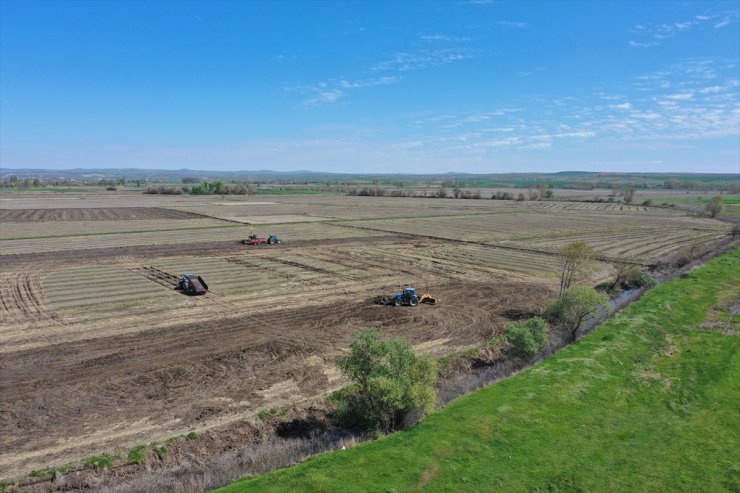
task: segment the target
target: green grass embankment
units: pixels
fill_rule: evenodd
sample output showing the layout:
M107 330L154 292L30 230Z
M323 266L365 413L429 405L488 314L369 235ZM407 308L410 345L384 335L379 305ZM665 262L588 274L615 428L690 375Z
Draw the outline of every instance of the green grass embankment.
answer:
M299 465L232 484L218 492L322 491L353 492L451 491L558 492L707 492L740 491L740 378L739 337L702 329L703 321L728 314L717 310L718 301L737 297L740 274L740 253L733 251L680 279L661 285L589 335L527 371L455 401L411 429L347 450L318 456Z

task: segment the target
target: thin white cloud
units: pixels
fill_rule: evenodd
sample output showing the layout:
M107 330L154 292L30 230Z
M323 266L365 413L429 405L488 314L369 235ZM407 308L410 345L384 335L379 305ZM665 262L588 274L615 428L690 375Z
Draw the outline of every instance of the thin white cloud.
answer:
M425 68L444 65L472 58L476 55L471 49L459 48L439 48L441 49L424 50L420 50L408 52L399 52L394 54L389 58L374 65L370 70L378 72L385 71L385 72L392 71L402 72L425 69Z
M321 82L313 86L301 88L297 89L301 92L309 93L312 95L301 103L305 106L314 106L335 103L342 99L351 91L376 86L388 85L398 82L401 78L397 76L383 76L385 77L357 80L352 80L342 79L335 81Z
M303 104L307 106L313 106L323 104L335 103L344 96L343 92L336 89L317 89L312 97L304 101Z
M638 38L627 41L631 47L645 48L654 47L664 41L694 29L712 26L715 30L725 27L738 20L738 15L737 11L728 11L714 15L695 15L692 19L670 23L660 23L638 24L632 28L632 33Z
M394 76L385 76L380 78L359 80L356 81L340 80L338 84L340 88L349 89L353 89L376 86L382 85L386 85L394 83L400 80L400 77Z
M429 42L437 42L456 43L468 41L470 40L470 38L464 37L459 37L440 34L431 34L429 35L421 35L420 38L421 40Z
M369 87L393 84L402 79L400 75L391 75L415 70L420 70L430 67L444 65L472 58L477 55L475 51L458 45L470 39L442 34L428 34L420 36L421 40L429 42L433 47L395 53L388 58L376 63L365 71L375 73L383 72L391 74L378 77L359 79L352 79L342 78L338 80L334 79L298 89L301 92L312 94L302 104L306 106L312 106L335 103L343 98L351 91Z
M673 100L689 100L693 98L693 93L691 92L687 92L683 93L679 93L668 95L665 96L665 98Z
M620 110L631 110L633 107L631 103L627 102L625 103L610 105L610 108Z
M633 47L641 47L645 48L652 47L658 45L658 41L648 42L639 42L631 40L630 39L629 44L629 45Z
M635 112L630 115L634 118L649 120L653 120L661 118L660 114L656 112Z
M528 27L528 24L524 22L512 21L503 20L498 22L499 25L505 28L520 29L524 29Z

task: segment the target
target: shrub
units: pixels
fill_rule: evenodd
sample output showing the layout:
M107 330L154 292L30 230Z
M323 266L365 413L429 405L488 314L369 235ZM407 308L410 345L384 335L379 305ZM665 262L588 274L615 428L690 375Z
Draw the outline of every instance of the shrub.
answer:
M623 281L623 285L627 288L654 287L657 283L655 278L637 266L633 266L624 274Z
M145 462L146 456L146 445L138 445L130 450L128 454L127 459L129 463L142 464Z
M642 204L644 206L650 206L652 204L652 200L650 199L645 200Z
M422 416L433 408L436 397L435 384L437 377L436 362L429 357L416 357L409 342L399 338L381 341L379 331L369 330L358 333L350 346L351 353L348 357L339 358L338 365L341 371L353 381L355 388L337 397L339 416L352 424L362 425L371 430L391 431L410 413L418 413Z
M529 358L533 356L548 343L547 322L540 317L534 317L524 322L513 322L508 324L505 328L505 334L507 339L512 345L516 354L523 357Z
M168 449L164 446L162 446L157 449L157 450L160 460L166 460L168 452Z
M105 453L100 455L92 456L85 458L83 462L85 467L99 469L104 469L110 467L113 463L113 462L119 458L117 455L110 455Z
M192 431L188 433L185 438L187 440L194 440L198 438L198 434L194 431Z
M257 413L257 416L260 421L265 421L271 416L278 416L278 415L282 416L286 415L286 411L278 408L272 408L269 410L262 410Z
M43 469L35 470L31 471L28 475L33 478L42 478L52 476L59 469L55 467L48 467Z
M676 264L678 267L682 267L690 263L692 259L691 253L687 250L683 250L677 254L676 260Z

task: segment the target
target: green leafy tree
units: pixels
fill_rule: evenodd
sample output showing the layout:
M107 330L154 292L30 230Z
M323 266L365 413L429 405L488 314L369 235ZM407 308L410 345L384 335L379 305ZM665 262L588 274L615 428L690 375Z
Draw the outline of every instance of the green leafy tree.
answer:
M577 332L586 320L597 313L602 306L606 307L609 299L606 294L597 292L591 287L582 285L571 288L566 291L563 296L548 307L546 313L546 317L552 321L558 323L562 326L570 333L572 340L576 339Z
M372 429L381 429L386 432L395 429L405 416L412 412L419 411L422 415L432 410L436 397L435 384L437 377L436 362L429 357L416 357L409 342L399 338L382 340L377 330L367 330L356 335L350 346L350 355L338 359L338 366L343 373L352 380L356 388L344 396L342 413L347 419L361 423Z
M706 204L705 208L708 214L713 218L717 216L724 208L724 198L721 196L715 196Z

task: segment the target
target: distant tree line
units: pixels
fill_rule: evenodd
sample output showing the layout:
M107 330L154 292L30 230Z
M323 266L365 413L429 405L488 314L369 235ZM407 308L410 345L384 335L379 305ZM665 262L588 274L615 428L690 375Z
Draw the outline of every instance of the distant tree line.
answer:
M146 188L144 194L155 194L178 195L184 194L197 195L252 195L257 193L256 189L249 184L241 183L224 183L220 181L209 182L207 179L197 179L200 183L191 187L184 185L179 187L175 186L161 185L153 185Z
M731 194L737 194L740 190L740 182L720 183L722 182L711 183L701 182L697 182L686 180L669 179L664 181L663 188L666 189L694 190L705 191L713 190L720 191L724 191Z
M43 187L47 184L37 178L33 179L21 179L17 176L11 176L6 179L0 181L0 186L8 188L20 188Z
M207 195L211 194L218 195L252 195L257 193L255 189L251 185L243 183L237 183L225 184L220 181L211 182L204 180L199 184L193 186L189 191L190 194L195 195Z
M176 195L181 195L186 192L182 188L169 186L160 185L158 186L148 186L143 193L148 194L153 194Z

